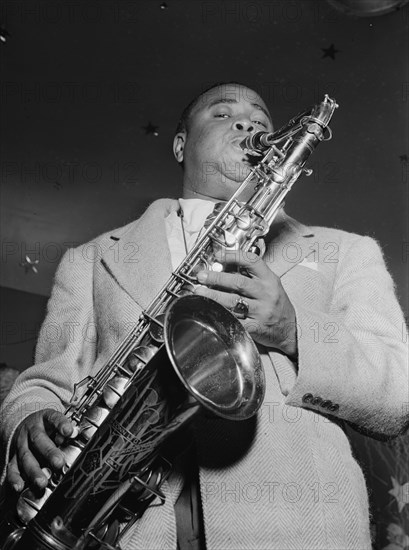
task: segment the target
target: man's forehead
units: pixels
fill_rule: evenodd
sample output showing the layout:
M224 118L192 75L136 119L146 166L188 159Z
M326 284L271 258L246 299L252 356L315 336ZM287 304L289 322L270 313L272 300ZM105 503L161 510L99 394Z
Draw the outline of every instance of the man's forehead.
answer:
M260 108L271 119L267 106L257 92L249 88L235 84L224 84L211 89L206 92L200 99L197 106L199 111L200 110L218 103L237 103L243 101L249 103L257 108Z

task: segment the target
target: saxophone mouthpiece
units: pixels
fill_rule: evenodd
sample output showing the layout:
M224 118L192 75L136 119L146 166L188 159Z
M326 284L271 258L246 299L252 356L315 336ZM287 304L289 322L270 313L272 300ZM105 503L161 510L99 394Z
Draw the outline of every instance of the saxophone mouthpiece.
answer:
M264 151L272 146L274 142L274 133L260 131L255 133L248 136L240 143L240 147L251 155L253 151L257 154Z

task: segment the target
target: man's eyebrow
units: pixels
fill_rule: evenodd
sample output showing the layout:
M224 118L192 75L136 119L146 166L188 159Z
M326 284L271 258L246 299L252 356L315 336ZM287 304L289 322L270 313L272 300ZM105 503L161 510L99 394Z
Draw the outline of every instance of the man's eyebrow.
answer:
M209 103L207 107L210 109L212 107L216 105L221 104L228 103L226 104L238 103L238 101L232 98L222 98L220 99L216 99ZM262 105L255 103L251 103L252 106L255 107L263 112L271 122L273 122L269 113Z

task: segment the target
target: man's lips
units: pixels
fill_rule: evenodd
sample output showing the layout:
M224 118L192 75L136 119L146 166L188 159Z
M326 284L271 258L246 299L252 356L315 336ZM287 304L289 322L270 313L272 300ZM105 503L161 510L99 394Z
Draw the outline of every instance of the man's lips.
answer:
M238 149L244 153L243 149L240 147L240 143L244 140L246 136L242 135L244 136L239 136L232 139L230 142L234 147Z
M252 166L258 163L259 159L259 155L255 156L250 154L246 151L241 148L240 144L248 135L244 135L242 136L237 136L230 140L230 144L236 151L240 153L242 157L241 161Z

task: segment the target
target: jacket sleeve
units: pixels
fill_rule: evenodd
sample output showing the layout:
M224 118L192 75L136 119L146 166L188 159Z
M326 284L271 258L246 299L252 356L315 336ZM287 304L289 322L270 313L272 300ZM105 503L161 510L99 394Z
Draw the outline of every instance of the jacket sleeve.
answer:
M298 350L298 371L293 385L286 398L286 405L300 406L332 415L347 421L366 432L387 436L395 436L404 431L408 423L409 390L408 381L408 338L404 317L394 292L394 284L386 268L380 248L374 240L368 237L359 237L353 241L338 263L335 277L330 306L327 312L309 310L298 304L293 304L296 311Z
M36 411L48 408L64 411L70 400L76 383L88 376L95 361L96 349L95 326L93 320L93 261L83 254L83 247L67 250L61 261L56 274L52 293L47 306L47 314L40 331L36 350L35 365L23 372L18 378L10 393L5 400L1 409L1 477L0 482L4 481L6 466L9 460L10 445L15 429L22 420Z

